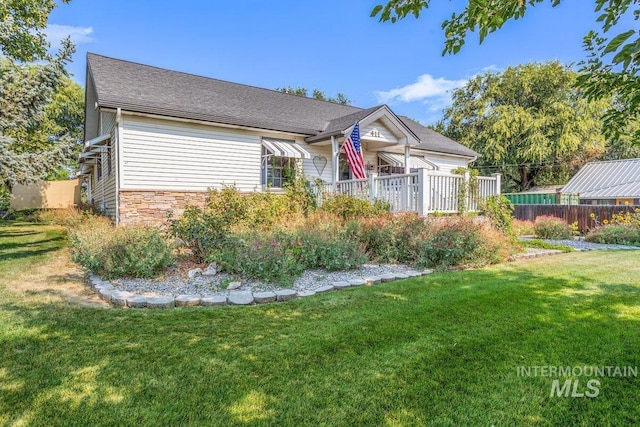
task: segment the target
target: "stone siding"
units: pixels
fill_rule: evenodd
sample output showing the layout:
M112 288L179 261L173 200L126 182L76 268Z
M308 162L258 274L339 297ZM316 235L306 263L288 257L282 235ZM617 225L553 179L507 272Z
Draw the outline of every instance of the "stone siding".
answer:
M120 196L119 223L122 225L163 225L167 223L167 215L171 210L176 218L181 215L186 207L190 205L197 206L203 208L208 197L208 192L204 191L164 191L142 190L131 191L127 190L120 190Z

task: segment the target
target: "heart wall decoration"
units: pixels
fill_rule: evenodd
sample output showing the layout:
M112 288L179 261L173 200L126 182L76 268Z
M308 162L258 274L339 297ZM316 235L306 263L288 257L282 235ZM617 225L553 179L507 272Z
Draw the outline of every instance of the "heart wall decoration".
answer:
M315 155L313 159L313 163L319 176L321 176L328 162L326 157Z

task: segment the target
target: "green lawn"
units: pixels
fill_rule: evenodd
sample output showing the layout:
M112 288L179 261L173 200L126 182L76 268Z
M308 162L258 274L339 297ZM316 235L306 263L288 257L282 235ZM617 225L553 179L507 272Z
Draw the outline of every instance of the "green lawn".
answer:
M388 284L352 289L286 303L261 306L158 310L108 309L96 302L80 284L78 271L69 264L64 233L50 226L0 222L0 425L92 426L105 425L294 425L628 425L640 422L640 377L602 377L598 397L549 397L553 378L518 376L518 366L640 366L640 251L571 253L496 266L481 270L440 274ZM584 393L588 378L577 377Z

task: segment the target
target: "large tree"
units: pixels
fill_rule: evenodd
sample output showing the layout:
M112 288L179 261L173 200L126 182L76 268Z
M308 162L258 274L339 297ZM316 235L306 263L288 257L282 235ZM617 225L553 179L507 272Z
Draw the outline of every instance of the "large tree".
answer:
M0 5L0 50L6 58L23 62L29 62L50 59L48 50L50 46L46 39L45 29L51 12L57 5L55 0L1 0ZM63 3L69 3L70 0L62 0Z
M581 75L576 82L590 99L607 99L615 95L615 102L606 112L603 117L605 134L615 138L626 133L640 117L640 78L637 74L640 70L640 32L635 28L622 27L627 24L625 18L632 17L637 21L640 17L640 0L593 0L592 6L599 14L597 20L601 33L594 30L589 32L584 38L584 46L588 57L582 62ZM462 9L453 11L451 18L443 21L442 26L446 37L443 54L455 54L462 48L469 32L477 32L480 43L489 34L501 28L507 21L523 17L529 7L546 2L555 7L563 0L470 0ZM396 22L411 15L417 18L423 10L429 8L430 0L390 0L385 4L377 5L371 12L372 17L379 16L380 21ZM636 144L640 144L640 129L636 129L631 136Z
M69 82L65 67L75 49L69 39L64 40L56 54L49 51L50 47L43 34L49 14L57 3L49 0L7 0L0 3L0 49L5 57L0 62L0 184L9 189L16 183L26 183L44 179L70 161L77 146L78 131L77 106L61 105L70 99L77 101L78 91Z
M588 101L574 85L576 73L557 62L548 62L511 67L500 73L484 73L473 78L463 87L453 91L453 105L445 111L444 120L436 127L444 134L479 152L482 156L476 163L487 172L502 172L505 176L505 185L508 190L515 191L529 189L532 185L563 183L586 162L601 157L606 149L605 139L601 133L599 117L608 104L606 101Z

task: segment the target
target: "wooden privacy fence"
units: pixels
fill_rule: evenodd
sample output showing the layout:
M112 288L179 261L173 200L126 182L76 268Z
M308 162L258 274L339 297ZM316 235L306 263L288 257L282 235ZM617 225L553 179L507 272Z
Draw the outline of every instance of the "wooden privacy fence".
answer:
M25 185L17 184L12 188L11 203L11 207L16 210L35 209L56 209L67 208L80 205L81 201L81 182L77 179L72 180L58 181L46 181Z
M639 206L623 206L601 205L555 205L515 205L514 216L516 219L533 221L539 216L554 216L564 219L567 224L578 223L578 227L581 232L585 232L595 227L596 223L595 219L590 217L593 213L599 221L608 220L614 215L626 212L633 212L635 208L640 208Z

